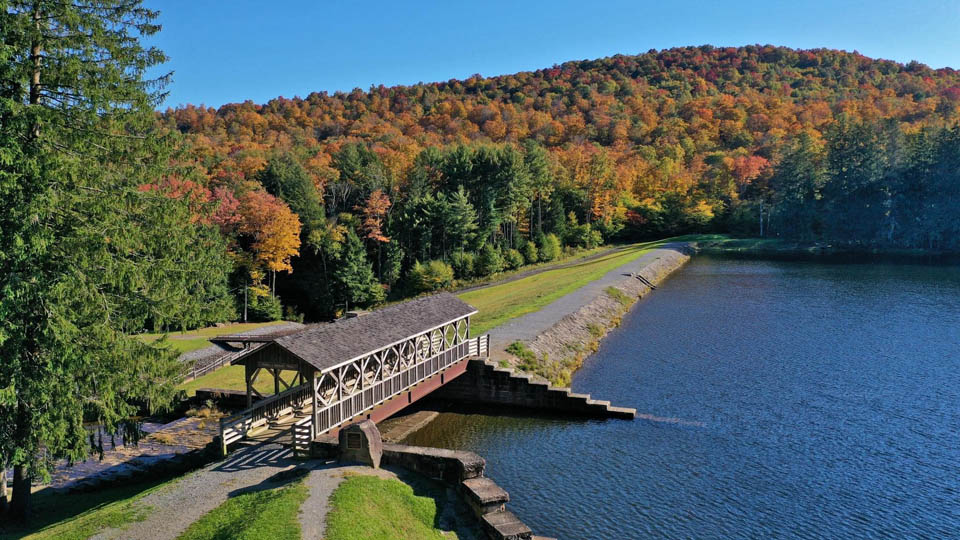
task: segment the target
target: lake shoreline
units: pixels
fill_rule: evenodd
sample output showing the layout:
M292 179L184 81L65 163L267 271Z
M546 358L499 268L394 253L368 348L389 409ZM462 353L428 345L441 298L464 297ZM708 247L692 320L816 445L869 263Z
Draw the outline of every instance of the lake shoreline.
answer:
M573 375L587 357L595 351L605 336L618 325L622 316L631 310L638 300L651 292L664 280L686 264L697 251L696 242L674 242L650 250L640 259L613 269L606 277L613 275L617 278L596 291L584 302L569 309L547 327L538 327L542 314L535 313L510 322L511 334L522 335L516 332L516 327L530 327L529 337L508 343L496 338L497 327L490 331L499 346L492 347L494 359L523 371L542 377L559 386L569 386ZM544 306L543 310L557 311L563 309L558 300L557 305ZM524 321L529 318L529 325Z
M774 238L756 238L718 237L717 239L700 241L697 246L698 253L725 254L747 256L762 258L807 258L818 260L833 258L840 260L852 260L861 259L903 261L960 260L960 251L940 250L917 248L889 248L862 246L841 245L824 242L803 242Z

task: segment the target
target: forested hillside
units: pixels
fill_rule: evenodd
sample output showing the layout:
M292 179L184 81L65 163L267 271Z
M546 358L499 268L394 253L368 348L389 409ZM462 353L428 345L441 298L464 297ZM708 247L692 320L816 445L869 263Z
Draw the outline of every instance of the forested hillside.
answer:
M883 247L960 249L960 133L957 129L960 73L951 69L933 70L917 62L905 65L834 50L794 50L769 46L718 48L704 46L569 63L534 72L332 94L315 93L303 98L226 105L218 109L189 106L163 112L161 121L187 135L182 172L155 187L196 201L198 215L216 201L212 219L229 242L235 265L233 286L250 285L251 309L256 317L275 317L281 308L268 291L273 286L287 304L310 318L325 318L344 308L377 302L390 293L423 291L535 261L555 258L565 246L590 247L606 241L713 231Z

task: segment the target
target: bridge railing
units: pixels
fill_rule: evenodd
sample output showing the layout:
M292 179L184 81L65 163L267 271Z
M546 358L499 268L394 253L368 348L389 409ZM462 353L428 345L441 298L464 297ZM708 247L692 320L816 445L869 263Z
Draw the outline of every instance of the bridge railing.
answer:
M293 430L292 437L294 455L298 457L308 457L310 454L310 446L316 435L314 429L314 425L312 421L312 414L294 422L292 429Z
M412 365L389 377L369 385L362 386L358 391L324 407L297 421L292 425L294 453L308 455L311 441L318 435L370 409L379 405L463 359L472 356L489 356L489 335L482 335L462 342ZM253 406L236 414L220 419L220 431L222 450L225 456L227 446L242 439L251 431L312 402L311 387L309 382L258 402Z
M220 418L220 430L221 444L225 452L227 445L242 439L252 430L264 425L270 421L282 417L292 410L302 408L311 401L311 392L310 383L308 382L260 401L248 409L227 417Z
M342 423L372 408L377 406L459 361L470 356L484 356L489 354L489 334L469 339L435 355L427 358L390 377L363 388L355 393L316 411L316 424L313 431L314 435L321 434Z

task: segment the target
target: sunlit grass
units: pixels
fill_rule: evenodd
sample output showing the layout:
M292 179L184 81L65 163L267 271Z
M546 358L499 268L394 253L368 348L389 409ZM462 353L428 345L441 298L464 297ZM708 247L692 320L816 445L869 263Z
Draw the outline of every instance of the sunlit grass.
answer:
M186 391L188 396L193 396L197 388L213 388L233 390L245 390L245 371L242 365L224 367L191 381L180 384L177 388ZM254 386L262 395L274 394L275 385L272 375L266 371L262 371ZM295 385L295 371L284 371L280 373L286 382ZM281 390L285 389L281 384Z
M300 540L301 532L298 516L300 506L308 497L309 490L301 481L281 487L246 493L232 497L190 525L186 531L180 536L178 540L212 540L225 539L248 540L272 539L281 540Z
M147 342L153 342L165 335L168 335L168 342L177 352L182 353L190 352L201 349L210 345L208 340L213 337L234 334L274 325L284 324L284 320L260 323L239 323L218 327L211 327L183 332L172 332L167 334L158 333L138 334L139 338Z
M663 244L666 240L634 244L592 260L566 267L550 270L511 282L462 293L458 297L477 308L480 312L471 319L471 334L479 335L510 320L541 309L550 303L600 278L613 269L635 260L651 249Z
M430 540L441 539L454 540L458 537L452 532L445 532L437 527L437 501L429 496L418 496L412 487L395 479L385 479L372 476L351 476L341 483L330 498L331 510L327 517L327 528L325 536L327 540Z

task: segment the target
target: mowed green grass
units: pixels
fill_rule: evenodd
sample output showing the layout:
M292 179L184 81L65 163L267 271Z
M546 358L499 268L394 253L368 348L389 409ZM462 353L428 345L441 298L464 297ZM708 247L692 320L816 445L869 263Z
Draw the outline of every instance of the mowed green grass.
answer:
M431 497L416 495L412 487L395 479L387 479L371 476L350 476L342 482L334 492L330 500L331 509L327 517L326 540L418 540L457 539L456 533L445 532L435 527L437 512L437 502Z
M270 539L281 540L298 540L302 537L298 518L299 508L309 495L308 489L301 481L281 487L248 493L232 497L219 506L190 525L178 540L219 540L223 539L252 540Z
M238 365L224 367L196 379L180 384L177 388L186 391L188 396L193 396L197 388L212 388L236 390L246 390L244 366ZM274 393L274 381L272 375L266 371L262 371L254 386L264 396ZM280 373L286 382L295 385L295 371L284 371ZM280 391L284 389L283 384Z
M459 298L478 309L479 313L471 319L471 335L479 335L510 320L538 310L557 299L570 293L600 278L610 271L638 258L651 249L663 244L666 240L634 244L601 257L570 266L547 271L514 281L471 291L460 294Z
M239 323L218 327L211 327L183 332L174 332L166 334L159 333L139 334L139 338L147 342L152 342L156 341L165 335L168 336L168 342L175 350L181 354L201 349L210 345L208 340L214 337L239 333L269 326L284 324L283 320L261 323Z
M91 493L75 494L59 494L48 488L36 491L31 502L35 514L26 526L0 526L0 540L19 538L34 540L84 540L107 528L121 528L128 524L142 520L149 516L151 509L138 503L147 495L177 481L178 480L156 481L103 489Z

